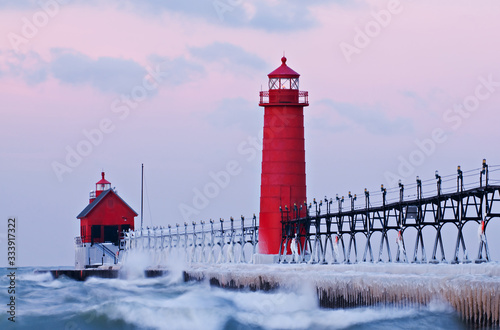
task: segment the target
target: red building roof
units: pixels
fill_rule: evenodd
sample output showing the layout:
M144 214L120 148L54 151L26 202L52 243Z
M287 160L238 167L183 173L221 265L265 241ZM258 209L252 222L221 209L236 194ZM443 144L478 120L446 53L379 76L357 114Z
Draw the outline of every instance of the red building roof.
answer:
M116 196L119 200L137 216L138 214L118 195L112 190L114 189L108 189L100 194L93 202L88 205L87 206L77 217L77 219L81 219L87 217L91 211L95 209L96 207L107 195L112 194ZM104 179L100 181L100 182L104 180L104 181L108 182Z

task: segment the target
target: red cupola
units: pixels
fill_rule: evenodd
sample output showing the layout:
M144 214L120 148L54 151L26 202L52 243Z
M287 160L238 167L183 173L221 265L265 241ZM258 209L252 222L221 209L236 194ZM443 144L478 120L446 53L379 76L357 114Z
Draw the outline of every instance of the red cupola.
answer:
M290 211L295 203L299 207L306 202L305 146L304 135L304 121L303 108L308 105L308 92L299 91L299 74L286 65L287 59L283 56L281 66L269 74L269 90L260 92L260 106L264 107L264 126L261 183L260 211L259 220L259 252L263 254L278 254L281 240L281 220L280 205L283 209L286 205Z
M91 203L104 191L111 189L111 183L105 179L105 172L101 172L101 176L102 176L101 180L96 183L96 187L95 191L91 191L90 194L89 203Z

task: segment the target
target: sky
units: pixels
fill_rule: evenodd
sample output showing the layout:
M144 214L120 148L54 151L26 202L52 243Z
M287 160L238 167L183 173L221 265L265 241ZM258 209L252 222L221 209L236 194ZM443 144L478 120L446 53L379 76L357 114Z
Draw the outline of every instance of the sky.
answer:
M290 67L301 74L299 89L309 91L310 106L305 109L306 170L308 199L347 195L349 190L361 196L365 188L378 192L381 184L393 188L400 178L405 185L413 184L417 175L424 179L432 179L436 170L443 175L456 173L457 164L467 171L479 168L484 157L490 165L500 165L499 142L500 58L498 0L472 1L265 0L161 1L1 0L0 5L0 215L0 243L6 251L7 218L16 216L18 266L57 266L74 264L74 237L79 235L78 213L88 204L88 195L103 172L122 198L140 213L141 163L145 166L144 225L160 225L252 215L259 212L260 177L263 110L258 104L258 93L267 86L267 74L279 66L284 52ZM195 201L198 194L231 166L239 169L202 205ZM500 260L500 246L492 244L492 256ZM6 265L6 253L0 253L0 266ZM477 241L468 249L477 254ZM445 245L454 247L453 237Z

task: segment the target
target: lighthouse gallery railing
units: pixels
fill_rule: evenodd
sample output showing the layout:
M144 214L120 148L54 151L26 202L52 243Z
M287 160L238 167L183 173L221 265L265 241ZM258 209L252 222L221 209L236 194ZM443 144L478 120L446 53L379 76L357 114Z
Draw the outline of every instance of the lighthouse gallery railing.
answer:
M307 105L309 104L308 97L308 91L298 91L298 96L299 98L298 103L301 105ZM259 93L260 99L260 104L269 104L269 91L262 91Z

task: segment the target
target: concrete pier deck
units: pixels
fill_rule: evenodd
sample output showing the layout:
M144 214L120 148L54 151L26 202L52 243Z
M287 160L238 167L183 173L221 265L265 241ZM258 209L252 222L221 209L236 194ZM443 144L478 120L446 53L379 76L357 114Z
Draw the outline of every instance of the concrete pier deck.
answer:
M126 274L125 274L116 268L108 267L110 268L85 269L81 270L69 270L65 269L57 270L36 270L35 273L45 273L50 272L52 276L56 279L62 276L79 281L84 281L90 277L107 278L126 278ZM144 271L144 277L149 278L163 276L167 275L169 273L167 270L153 269L148 269Z

